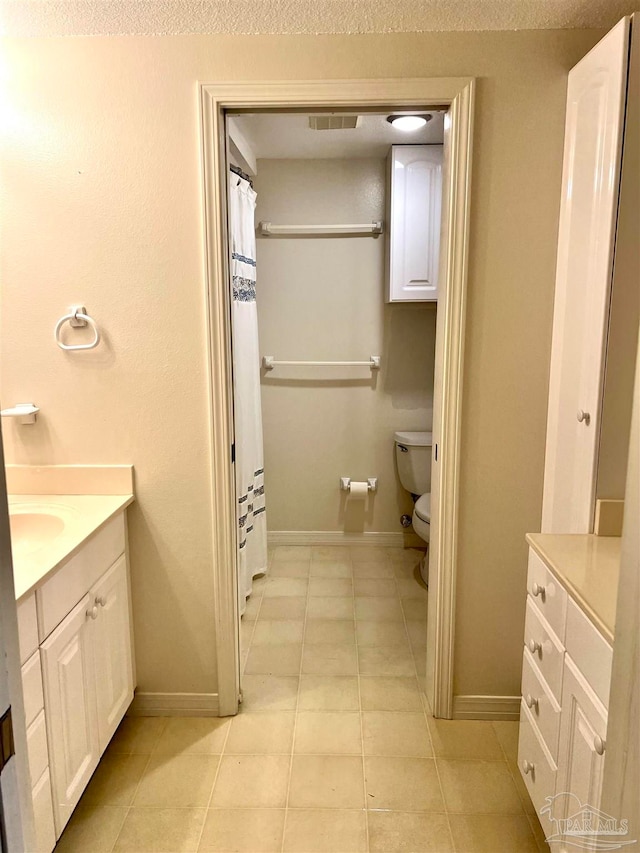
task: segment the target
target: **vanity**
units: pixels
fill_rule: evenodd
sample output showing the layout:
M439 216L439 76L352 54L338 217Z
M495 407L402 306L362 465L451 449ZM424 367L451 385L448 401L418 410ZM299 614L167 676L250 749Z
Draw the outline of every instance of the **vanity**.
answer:
M620 555L620 538L581 534L529 534L528 572L518 759L521 773L547 838L561 833L562 822L579 812L582 805L596 811L600 807L606 746L607 720ZM550 843L554 853L563 853L571 848L560 838Z
M28 762L32 787L37 853L51 853L134 695L133 644L127 542L126 508L133 500L131 466L124 466L130 471L128 491L122 494L9 494L20 653L27 732Z

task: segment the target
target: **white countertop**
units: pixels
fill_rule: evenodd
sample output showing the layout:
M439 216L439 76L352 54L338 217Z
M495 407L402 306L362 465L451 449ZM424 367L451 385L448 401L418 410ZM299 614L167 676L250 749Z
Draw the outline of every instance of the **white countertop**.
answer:
M32 495L18 494L9 496L9 509L20 507L23 512L48 512L62 518L65 524L62 532L46 546L34 551L21 553L19 547L14 548L13 562L15 595L17 602L43 583L61 564L78 551L85 541L96 532L107 522L134 501L133 494L117 495Z
M621 547L621 538L571 534L546 534L536 533L526 535L527 541L551 571L568 590L578 605L608 641L613 644L614 635Z

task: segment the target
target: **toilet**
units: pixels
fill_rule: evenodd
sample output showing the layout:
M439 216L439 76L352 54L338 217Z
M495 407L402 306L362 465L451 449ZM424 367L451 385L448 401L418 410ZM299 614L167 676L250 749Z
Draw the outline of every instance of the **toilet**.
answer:
M431 502L431 468L432 432L421 432L401 431L394 434L397 468L400 481L403 487L412 494L415 502L412 521L413 529L428 546L430 538ZM428 562L426 554L420 565L420 571L423 579L428 585Z

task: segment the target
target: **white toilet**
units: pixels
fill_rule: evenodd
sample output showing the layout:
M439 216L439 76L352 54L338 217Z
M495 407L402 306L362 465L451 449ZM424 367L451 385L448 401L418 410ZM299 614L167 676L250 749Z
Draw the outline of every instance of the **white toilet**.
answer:
M394 433L397 466L399 478L403 487L413 495L415 501L412 522L414 530L427 545L430 539L431 499L431 470L432 432L407 432L403 431ZM422 578L428 585L428 561L425 557L420 566Z

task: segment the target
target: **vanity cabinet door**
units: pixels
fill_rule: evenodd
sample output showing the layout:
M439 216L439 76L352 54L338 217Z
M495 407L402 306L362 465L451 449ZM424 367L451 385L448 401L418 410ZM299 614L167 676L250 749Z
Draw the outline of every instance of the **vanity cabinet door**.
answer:
M599 810L602 791L607 719L606 710L568 654L565 657L565 669L563 685L560 742L558 754L558 770L556 794L567 793L573 795L556 799L554 806L556 813L551 816L559 820L566 819L583 807ZM574 850L570 844L561 845L559 851ZM576 797L581 802L579 807L576 801Z
M133 698L133 685L130 635L128 586L125 555L123 555L106 573L92 591L94 605L100 610L95 623L95 654L96 688L100 749L105 749Z
M56 833L59 837L98 763L100 756L96 704L94 657L94 630L97 612L88 593L41 646L47 727Z

